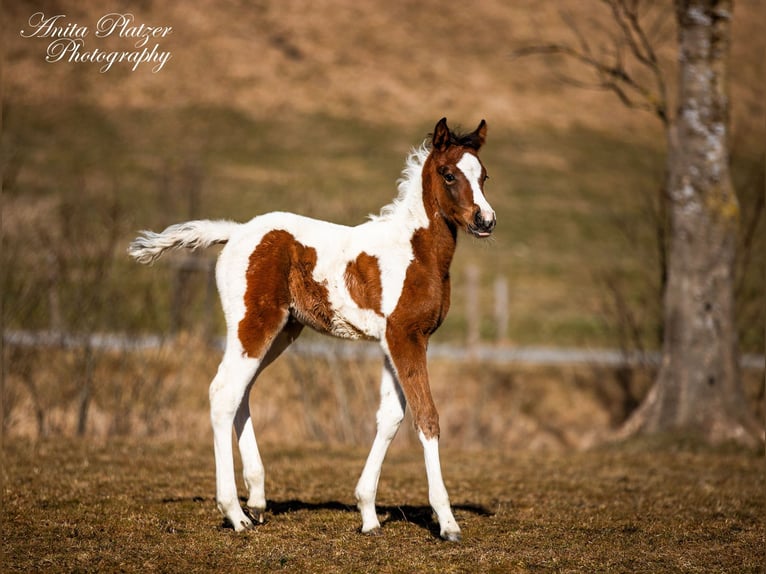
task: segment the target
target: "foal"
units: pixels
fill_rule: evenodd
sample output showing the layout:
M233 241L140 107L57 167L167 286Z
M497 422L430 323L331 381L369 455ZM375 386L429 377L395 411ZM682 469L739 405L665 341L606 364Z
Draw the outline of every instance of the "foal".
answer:
M445 319L450 303L450 270L459 228L481 239L490 235L496 224L495 214L482 193L487 174L477 155L485 140L487 126L483 119L475 131L464 135L452 133L445 118L436 124L431 140L410 154L399 185L399 196L368 221L352 228L282 212L267 213L242 224L225 221L192 221L171 226L159 234L146 231L131 244L128 253L141 263L151 263L169 248L197 248L225 242L215 271L227 327L225 354L209 389L216 465L216 505L237 531L254 526L238 502L230 429L234 426L243 463L250 515L262 523L265 508L264 469L256 443L249 408L249 392L258 374L296 339L305 325L338 338L379 340L385 356L376 436L355 491L362 518L362 533L378 533L380 526L374 504L383 459L409 404L424 453L430 503L439 520L441 538L458 541L461 532L453 516L441 472L438 447L439 419L430 391L426 362L427 340Z

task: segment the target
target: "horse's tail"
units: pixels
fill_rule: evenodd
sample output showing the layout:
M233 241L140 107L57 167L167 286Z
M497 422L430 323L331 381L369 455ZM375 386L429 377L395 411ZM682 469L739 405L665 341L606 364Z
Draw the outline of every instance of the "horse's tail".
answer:
M160 233L144 230L130 245L127 253L141 263L151 264L161 256L166 250L183 248L194 249L207 247L214 244L226 243L233 232L240 224L230 221L197 220L171 225Z

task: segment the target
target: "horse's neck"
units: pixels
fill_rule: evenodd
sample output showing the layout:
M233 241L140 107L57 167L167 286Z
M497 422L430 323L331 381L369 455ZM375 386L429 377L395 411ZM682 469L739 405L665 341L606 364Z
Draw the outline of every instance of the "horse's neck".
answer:
M448 224L444 219L439 216L439 222L431 222L435 229L435 246L433 250L435 262L434 262L442 276L447 277L449 273L449 269L451 265L457 244L457 229L453 226Z
M423 203L429 222L428 227L417 231L413 240L413 249L415 258L431 267L444 278L448 277L450 267L455 251L457 243L457 228L442 216L435 199L432 194L428 192L427 180L424 180L423 193Z

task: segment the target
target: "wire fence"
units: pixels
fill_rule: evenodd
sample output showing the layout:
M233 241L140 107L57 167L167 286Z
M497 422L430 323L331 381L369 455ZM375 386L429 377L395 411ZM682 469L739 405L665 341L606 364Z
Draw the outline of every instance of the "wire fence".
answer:
M662 354L658 351L642 353L626 353L617 349L603 349L530 346L496 345L477 343L462 346L448 343L431 343L428 350L428 357L461 361L482 361L497 364L509 364L518 363L544 366L570 364L579 364L603 366L615 366L658 365ZM9 330L3 332L4 345L28 347L83 348L125 352L160 348L173 342L174 337L150 334L138 336L116 333L95 333L82 335L64 332ZM383 354L376 343L370 342L323 339L319 340L298 340L291 346L289 352L307 357L374 358ZM740 358L740 367L749 370L766 370L766 356L754 354L743 354ZM210 347L223 350L224 339L220 337L210 340Z

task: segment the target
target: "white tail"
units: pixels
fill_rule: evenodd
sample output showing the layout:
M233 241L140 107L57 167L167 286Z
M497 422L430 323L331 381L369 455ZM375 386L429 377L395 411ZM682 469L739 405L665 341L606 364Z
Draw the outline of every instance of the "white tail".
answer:
M171 225L160 233L144 230L130 245L127 253L141 263L151 264L161 256L166 250L184 248L191 249L204 248L214 244L226 243L233 232L240 224L230 221L197 220Z

